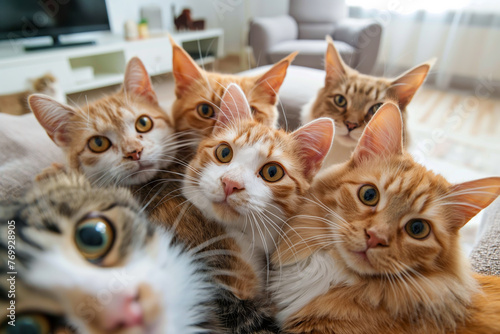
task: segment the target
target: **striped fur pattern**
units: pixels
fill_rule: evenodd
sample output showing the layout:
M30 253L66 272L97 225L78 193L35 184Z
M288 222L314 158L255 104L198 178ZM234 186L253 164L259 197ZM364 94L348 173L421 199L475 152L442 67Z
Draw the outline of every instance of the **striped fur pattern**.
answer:
M254 119L262 124L276 128L278 119L278 92L285 78L287 70L297 53L293 53L276 64L264 74L256 76L239 76L205 71L196 64L189 54L172 40L173 54L173 72L176 85L175 89L176 99L172 106L172 115L176 132L187 132L189 136L198 140L196 144L203 138L210 135L217 119L223 94L230 83L237 83L244 92L250 105ZM197 107L206 104L213 108L214 113L208 118L202 117L198 112Z
M49 318L53 326L77 333L128 333L221 333L211 324L215 318L211 304L214 288L204 273L204 267L179 245L173 245L171 234L149 223L129 191L123 188L99 188L91 186L84 177L73 174L60 174L43 180L21 200L14 202L3 202L0 207L2 226L1 248L6 248L7 221L15 221L18 300L17 319L25 312L36 313ZM75 243L78 224L89 217L105 217L113 227L114 240L111 248L99 262L88 261ZM7 272L7 250L1 254L2 273ZM142 317L137 324L124 324L129 320L123 317ZM2 313L6 310L4 306L8 301L2 300ZM5 280L2 280L2 289L6 289Z
M348 162L330 168L320 173L313 183L299 214L291 220L286 232L287 242L281 242L273 258L275 268L270 289L280 310L278 317L286 333L495 333L500 332L499 278L475 277L459 245L459 229L471 218L495 199L500 193L500 177L494 177L454 185L415 162L403 148L401 115L396 105L386 104L377 113L366 128L352 157ZM421 239L413 238L406 227L414 219L427 221L431 232ZM367 185L377 190L379 201L369 206L362 201L362 188ZM481 312L486 312L490 318L486 318Z
M411 69L394 79L364 75L346 65L337 51L331 38L327 38L328 46L325 57L325 68L326 74L325 85L311 101L303 107L301 117L303 124L320 117L330 117L335 121L336 129L336 134L331 153L325 161L324 168L333 164L348 161L366 125L376 111L377 107L386 102L392 102L398 105L402 113L404 122L406 125L406 108L416 92L424 81L434 61L430 61ZM408 138L405 130L405 144Z
M175 134L169 117L159 106L148 75L142 62L137 58L133 58L127 66L123 88L117 93L98 100L83 108L75 108L61 104L43 95L33 95L29 98L30 106L38 120L53 140L66 154L69 168L83 173L91 180L99 184L115 184L128 185L144 183L151 179L159 169L167 167L171 162L177 151L179 143ZM110 147L101 153L91 149L91 140L97 136L109 140ZM152 121L152 128L145 132L140 132L137 127L137 123L144 115Z
M294 213L330 148L333 137L333 122L328 119L320 119L297 130L290 134L282 130L275 130L254 120L243 92L235 83L228 87L223 99L223 105L214 134L201 142L197 153L186 172L183 189L184 196L192 203L207 217L220 223L237 242L241 250L243 258L250 264L260 281L260 287L264 282L268 262L266 258L275 250L277 237L282 235L282 228L287 218ZM270 181L264 177L263 171L267 164L278 164L283 171L283 175L279 180ZM217 151L220 145L228 145L232 151L232 160L226 163L221 162L217 157Z

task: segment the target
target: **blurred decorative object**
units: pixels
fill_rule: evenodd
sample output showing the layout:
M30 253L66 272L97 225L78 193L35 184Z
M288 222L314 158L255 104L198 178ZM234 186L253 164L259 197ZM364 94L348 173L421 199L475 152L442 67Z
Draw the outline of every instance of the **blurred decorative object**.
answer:
M139 36L139 38L144 39L149 38L150 36L148 25L148 21L145 19L141 19L141 20L138 26Z
M124 29L125 33L125 38L128 40L135 40L139 38L139 33L138 26L136 22L132 20L127 20L125 23Z
M158 6L153 5L149 5L141 8L141 19L146 20L148 24L149 31L152 33L159 32L163 31L162 16L161 8Z
M56 77L50 73L47 73L40 77L29 79L30 87L28 90L18 93L4 95L0 95L0 112L13 115L21 115L32 112L30 111L27 101L27 97L34 93L39 93L47 95L62 103L66 103L66 97L62 90Z
M204 30L205 26L205 20L203 19L193 20L191 16L191 10L188 8L184 8L181 14L181 15L176 18L174 18L174 22L177 30L179 31L186 30Z

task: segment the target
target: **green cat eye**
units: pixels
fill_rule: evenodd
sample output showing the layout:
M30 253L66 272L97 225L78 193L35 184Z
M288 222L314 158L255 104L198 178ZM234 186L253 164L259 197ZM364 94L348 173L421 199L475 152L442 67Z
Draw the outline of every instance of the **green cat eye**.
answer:
M269 182L276 182L283 178L285 174L283 167L276 163L269 163L265 165L264 165L260 171L259 173L263 179Z
M231 161L233 154L232 148L227 144L223 143L216 148L216 149L215 153L216 157L219 161L223 163L227 163Z
M110 222L106 218L99 216L86 218L77 225L75 233L75 242L80 253L90 262L97 262L103 259L113 246L114 240L114 229Z
M375 186L370 184L366 184L361 187L358 192L358 196L361 202L366 205L370 206L374 206L378 204L379 198L379 194L378 190Z
M136 131L140 133L144 133L149 131L151 130L153 126L153 122L151 118L148 116L143 115L138 118L135 125Z
M101 136L95 136L91 138L90 138L88 142L88 146L91 151L95 153L102 153L106 151L111 146L111 142L110 141L107 137Z
M366 114L370 117L372 117L380 108L383 104L384 103L377 103L370 107L369 111L368 109L368 114Z
M347 99L342 95L338 94L334 96L334 101L337 106L341 107L345 107L347 104Z
M197 106L196 109L199 115L203 118L210 118L214 117L215 114L214 109L210 104L202 103Z
M16 324L17 325L13 326L6 324L3 325L0 332L2 334L48 334L51 332L51 328L49 319L45 316L40 314L20 314L16 319Z
M412 219L405 225L405 229L406 231L412 238L422 240L420 239L424 239L430 234L431 230L430 224L425 220L421 219Z

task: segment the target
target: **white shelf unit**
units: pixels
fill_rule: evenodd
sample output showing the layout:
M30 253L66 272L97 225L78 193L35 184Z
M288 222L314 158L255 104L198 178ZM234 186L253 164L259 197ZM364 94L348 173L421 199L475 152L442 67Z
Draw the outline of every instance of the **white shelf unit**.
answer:
M57 77L64 92L70 94L116 84L122 82L126 63L134 56L139 57L144 63L150 75L155 75L172 72L172 51L169 39L167 34L161 34L148 39L132 41L126 41L121 37L107 36L100 39L96 45L47 50L31 52L25 52L21 45L8 45L0 49L0 94L7 94L26 90L30 78L35 78L49 72ZM195 59L199 63L207 64L223 56L223 29L208 29L207 30L172 33L174 40L194 56L201 53L201 58ZM84 68L89 69L93 76L84 80L79 80L73 71Z

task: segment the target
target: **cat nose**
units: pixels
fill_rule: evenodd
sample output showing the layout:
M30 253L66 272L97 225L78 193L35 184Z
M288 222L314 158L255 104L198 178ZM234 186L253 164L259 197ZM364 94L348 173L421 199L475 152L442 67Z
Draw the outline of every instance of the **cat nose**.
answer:
M128 153L126 153L125 158L130 159L136 161L140 160L140 157L143 149L141 148Z
M227 177L224 177L222 180L223 185L226 197L226 198L232 194L234 192L245 189L244 188L244 185L239 182L231 179Z
M344 121L344 123L346 126L349 132L350 131L351 131L359 127L359 124L357 123L352 122L348 121Z
M387 239L376 234L377 233L373 230L365 230L365 233L368 238L366 242L367 244L367 249L372 248L374 248L380 246L384 247L388 246L388 242Z
M129 295L119 295L113 296L113 299L109 305L107 305L103 315L104 326L107 331L114 331L118 329L124 329L142 325L144 321L142 308L138 300L138 296L127 294Z

